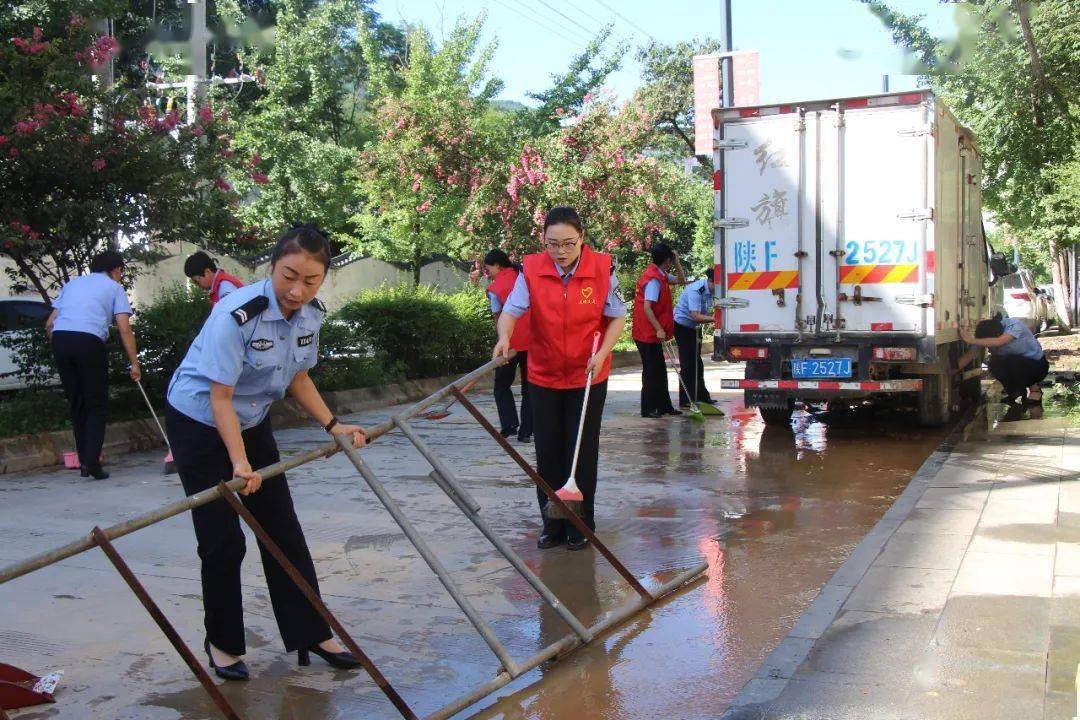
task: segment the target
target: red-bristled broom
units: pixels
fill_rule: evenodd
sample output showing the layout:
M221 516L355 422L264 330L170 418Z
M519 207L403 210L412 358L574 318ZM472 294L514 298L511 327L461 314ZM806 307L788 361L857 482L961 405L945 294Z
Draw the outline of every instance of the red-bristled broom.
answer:
M570 475L565 484L556 492L556 496L565 503L568 509L576 515L581 516L583 512L583 494L577 485L575 477L584 425L585 421L593 373L591 369L588 374L583 399ZM569 519L558 504L549 502L548 511L548 517L554 519ZM601 333L598 331L594 333L592 349L590 359L596 355L598 349Z
M159 430L168 450L167 454L163 461L164 465L163 469L165 476L176 472L175 462L172 455L171 448L167 435L163 428L153 407L140 381L136 379L136 382L149 410L152 417Z

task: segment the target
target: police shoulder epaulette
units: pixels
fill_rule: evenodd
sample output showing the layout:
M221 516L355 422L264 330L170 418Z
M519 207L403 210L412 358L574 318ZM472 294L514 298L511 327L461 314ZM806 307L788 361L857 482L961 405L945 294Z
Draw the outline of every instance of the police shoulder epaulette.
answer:
M325 304L320 300L316 297L311 300L309 304L317 309L321 312L326 313L327 311Z
M258 295L234 310L230 313L238 325L242 326L268 308L269 304L269 298L264 295Z

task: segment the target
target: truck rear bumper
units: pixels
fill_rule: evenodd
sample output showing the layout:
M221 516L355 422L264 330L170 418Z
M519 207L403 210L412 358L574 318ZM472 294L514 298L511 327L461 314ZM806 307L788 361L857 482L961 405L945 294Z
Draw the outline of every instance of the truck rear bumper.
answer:
M857 393L884 393L917 392L922 389L923 381L919 379L902 379L882 381L839 381L817 380L754 380L726 379L721 381L721 389L731 389L804 392L808 391L816 394L834 392L838 394Z

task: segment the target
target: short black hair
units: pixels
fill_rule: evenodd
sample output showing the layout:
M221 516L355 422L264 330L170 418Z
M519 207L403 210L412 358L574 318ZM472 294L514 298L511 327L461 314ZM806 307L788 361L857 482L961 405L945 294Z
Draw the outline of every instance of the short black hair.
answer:
M184 273L186 277L193 278L202 276L207 269L214 273L218 269L215 261L205 252L200 250L194 253L186 259L184 266Z
M281 257L303 251L313 255L324 264L324 268L329 269L332 253L328 233L313 224L294 222L291 228L281 235L277 241L271 253L270 260L271 265L275 264Z
M488 251L483 258L483 265L495 265L504 268L511 268L515 266L508 256L506 252L499 248L495 248Z
M107 250L95 255L91 260L89 269L91 273L99 272L108 273L118 268L124 267L125 263L123 257L119 252L112 250Z
M673 249L665 243L661 241L657 241L652 244L651 251L651 257L654 264L659 265L668 260L674 257Z
M977 323L975 330L975 337L978 339L1000 337L1004 332L1004 328L1001 319L995 318L981 321Z
M713 267L711 267L706 270L705 274L710 282L715 282L714 277L715 273Z

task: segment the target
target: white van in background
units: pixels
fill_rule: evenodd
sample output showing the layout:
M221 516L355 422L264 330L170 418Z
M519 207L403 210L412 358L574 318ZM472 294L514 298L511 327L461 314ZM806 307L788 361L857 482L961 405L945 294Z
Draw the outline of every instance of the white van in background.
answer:
M34 328L43 328L51 312L51 307L41 300L30 297L0 297L0 335L22 332ZM27 387L26 378L22 376L10 350L0 346L0 391L20 390Z
M1052 302L1048 297L1045 291L1036 286L1030 271L1026 269L1019 269L1016 273L1003 278L1004 290L1004 308L1008 317L1022 320L1036 334L1048 328L1057 315Z

